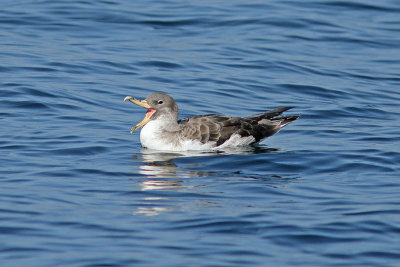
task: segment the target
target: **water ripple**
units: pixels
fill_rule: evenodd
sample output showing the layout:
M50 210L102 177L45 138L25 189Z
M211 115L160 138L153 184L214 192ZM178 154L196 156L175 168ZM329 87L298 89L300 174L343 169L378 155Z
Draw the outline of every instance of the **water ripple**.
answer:
M2 77L0 95L0 177L0 231L5 237L0 247L1 265L96 266L162 265L181 266L264 266L267 262L277 266L395 266L400 260L397 241L400 233L398 208L399 204L399 93L398 12L400 8L396 1L276 1L267 3L256 1L235 1L222 4L217 1L180 2L168 1L11 1L0 10L0 48ZM145 110L121 102L127 94L142 98L154 91L165 91L177 99L182 117L207 113L217 113L244 116L281 106L294 106L287 114L298 114L302 117L256 147L211 153L165 153L141 149L139 133L129 134L130 126L143 118Z

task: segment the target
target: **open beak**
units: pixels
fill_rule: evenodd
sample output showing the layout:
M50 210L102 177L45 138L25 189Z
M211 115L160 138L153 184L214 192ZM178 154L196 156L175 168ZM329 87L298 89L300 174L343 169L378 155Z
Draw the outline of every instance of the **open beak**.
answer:
M124 102L128 100L133 103L139 106L146 108L149 111L147 111L145 116L141 122L131 128L130 132L131 134L136 130L143 126L149 122L152 116L156 111L156 110L150 107L150 106L145 99L140 101L136 99L131 96L128 96L124 98Z

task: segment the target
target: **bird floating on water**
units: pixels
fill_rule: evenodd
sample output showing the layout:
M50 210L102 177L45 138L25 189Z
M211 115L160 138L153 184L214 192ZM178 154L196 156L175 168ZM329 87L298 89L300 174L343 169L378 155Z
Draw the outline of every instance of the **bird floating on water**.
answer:
M140 140L143 147L158 150L176 151L199 150L222 150L226 148L245 146L260 142L262 140L279 132L281 128L298 119L299 115L285 116L280 115L293 107L282 107L261 113L241 118L226 115L214 114L201 115L185 118L178 121L178 106L172 97L164 93L152 93L144 100L140 101L131 96L125 97L124 102L128 100L137 105L147 109L146 115L141 122L131 128L131 133L143 126L140 135Z

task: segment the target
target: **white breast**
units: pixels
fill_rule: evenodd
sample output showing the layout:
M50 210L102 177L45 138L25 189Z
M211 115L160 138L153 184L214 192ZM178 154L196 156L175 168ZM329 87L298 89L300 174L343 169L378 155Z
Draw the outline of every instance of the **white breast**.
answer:
M148 148L157 150L176 151L199 150L209 150L215 146L215 142L210 142L206 144L202 144L200 141L194 140L189 140L182 137L176 132L167 132L163 131L165 125L163 120L152 120L145 125L142 129L140 133L140 139L142 146Z
M161 150L171 150L171 144L166 143L166 141L162 136L162 125L163 127L162 121L158 120L153 120L149 122L142 128L142 129L140 133L140 139L142 146L147 148Z

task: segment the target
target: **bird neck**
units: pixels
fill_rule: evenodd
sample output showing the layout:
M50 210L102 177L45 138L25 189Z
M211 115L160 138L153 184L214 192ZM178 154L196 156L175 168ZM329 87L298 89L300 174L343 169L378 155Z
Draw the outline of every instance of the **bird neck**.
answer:
M153 120L154 122L160 130L173 131L179 130L178 129L179 127L177 121L177 115L173 114L163 114L158 116Z

